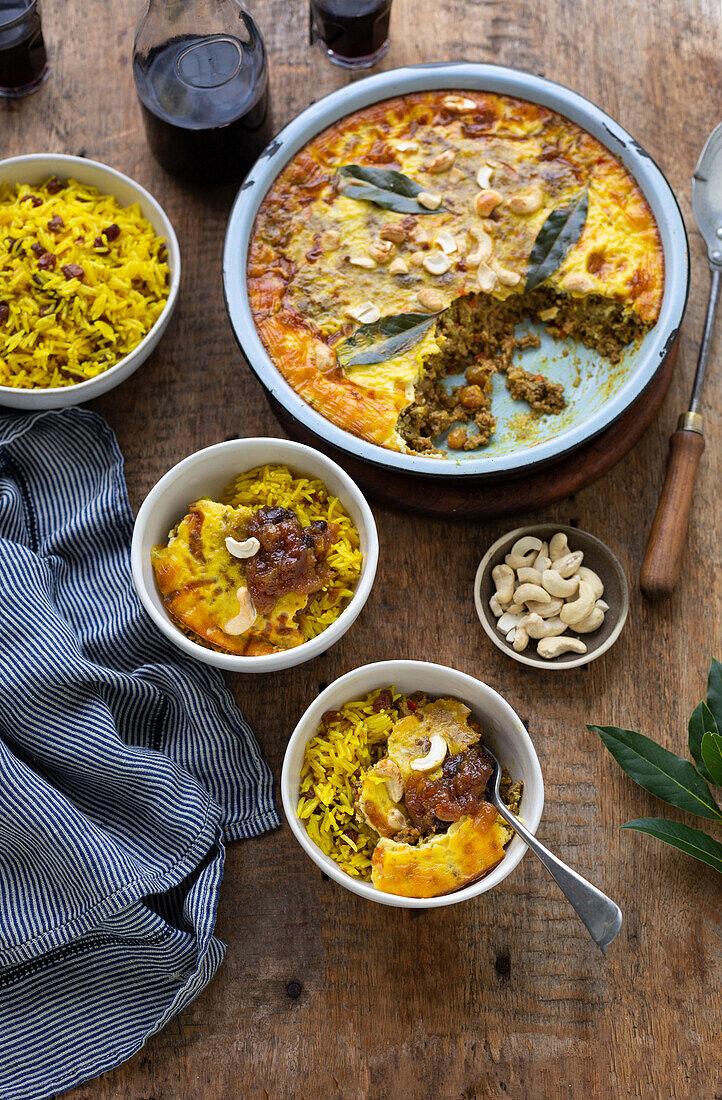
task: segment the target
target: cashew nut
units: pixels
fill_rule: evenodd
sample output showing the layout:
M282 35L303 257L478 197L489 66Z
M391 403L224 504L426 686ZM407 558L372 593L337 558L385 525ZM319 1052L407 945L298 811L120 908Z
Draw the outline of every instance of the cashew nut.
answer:
M380 319L380 311L373 303L369 301L347 310L348 315L361 324L370 324L374 323Z
M512 287L518 285L522 277L518 273L506 268L496 259L492 258L489 265L498 278L502 285Z
M439 153L427 166L427 171L431 173L437 173L445 171L452 166L456 158L456 152L450 148Z
M591 612L595 605L595 598L594 593L590 585L584 581L579 582L578 597L575 601L566 604L561 608L560 615L561 619L569 625L573 626L586 618Z
M243 541L239 541L230 536L225 538L225 545L229 553L233 556L240 559L252 558L260 548L260 543L257 538L251 537Z
M532 552L524 556L515 555L510 553L505 556L505 561L512 569L516 569L528 567L533 567L533 561L535 556L533 550Z
M518 586L514 592L514 600L518 603L526 603L530 601L543 604L547 604L551 602L551 596L544 588L535 584L525 583Z
M431 312L437 312L443 310L446 304L444 298L432 288L428 287L422 287L417 294L417 298L420 304L426 309Z
M396 253L396 246L392 241L379 238L374 238L369 247L369 252L373 259L382 264L387 262L393 258Z
M503 614L503 610L498 601L495 595L490 598L489 606L492 612L495 617L498 618Z
M514 595L514 581L515 579L513 570L507 564L499 564L492 571L492 578L496 584L496 590L494 594L498 602L503 605L510 602Z
M439 734L432 734L430 741L430 748L427 754L410 762L410 766L413 770L424 772L431 771L440 766L443 762L446 756L448 749L448 745L445 739Z
M569 578L572 574L576 573L580 566L584 556L582 551L574 551L552 562L552 569L564 578Z
M457 251L457 242L454 236L449 232L445 230L438 231L436 238L436 243L438 246L444 253L449 254L453 253Z
M349 264L371 270L377 268L377 263L372 257L360 254L357 254L349 256Z
M492 254L493 250L493 239L483 230L474 228L474 231L470 230L470 234L477 242L477 247L467 255L466 262L468 267L476 267L488 260Z
M246 586L242 586L237 589L237 597L239 601L239 611L237 615L231 619L227 621L223 629L225 633L234 636L241 635L252 626L257 616L257 612Z
M505 640L510 644L512 644L515 638L516 634L516 628L512 628L505 636Z
M426 208L426 209L435 210L441 205L442 200L442 196L441 194L422 191L417 194L416 198L418 203Z
M522 652L527 647L529 640L529 636L527 630L517 625L512 645L515 652Z
M608 612L610 608L608 604L605 600L601 599L597 599L595 606L600 609L604 612Z
M493 271L488 267L486 263L480 263L477 269L477 283L480 291L484 293L491 293L494 289L497 282L497 278Z
M520 614L513 614L507 611L499 618L496 625L497 629L505 633L517 626L523 616Z
M587 652L587 647L581 640L568 636L558 636L554 637L547 637L540 640L537 645L537 652L543 658L549 659L554 658L568 652L583 654Z
M543 581L543 574L535 568L529 567L523 567L517 570L517 576L520 583L529 583L538 585L542 585Z
M533 567L542 573L551 566L551 560L549 556L549 547L547 542L542 542L542 546L533 563Z
M551 539L549 543L549 555L552 562L567 555L570 552L566 533L561 532L557 532Z
M483 163L479 168L476 175L476 181L480 189L485 190L490 187L491 179L494 170L492 166L487 163Z
M408 266L406 262L398 256L390 263L388 270L391 275L404 274L408 273Z
M314 361L317 369L322 373L327 373L335 369L337 365L337 353L329 346L319 341L314 344Z
M534 187L525 193L521 193L511 196L508 201L508 205L512 212L521 215L527 215L535 212L542 206L543 196L541 191L538 187Z
M428 254L422 261L424 268L430 273L434 275L441 275L446 273L452 266L452 262L444 251L439 251Z
M534 536L523 536L515 542L511 548L510 553L515 556L520 557L527 555L531 551L538 553L542 547L542 540Z
M525 629L531 638L540 639L546 637L552 637L560 635L567 629L567 624L557 617L544 619L536 613L530 613L520 621L519 626Z
M549 604L544 604L533 601L527 601L526 608L529 613L536 613L542 618L549 618L557 615L564 604L563 599L554 597L550 600Z
M478 216L485 218L503 201L503 196L496 189L486 189L479 192L475 199L475 210Z
M389 758L384 758L376 764L375 769L376 774L386 778L387 789L390 797L394 802L399 802L404 794L403 776L397 764Z
M523 604L517 603L515 600L505 608L505 612L512 615L518 615L522 616L528 613L528 608Z
M443 105L445 109L454 113L468 113L477 110L477 102L469 98L453 95L449 95L444 98Z
M605 616L603 611L595 605L588 616L582 620L574 624L573 628L576 633L587 633L595 631L603 624Z
M594 571L587 567L583 566L578 569L578 575L580 579L586 581L593 589L597 599L601 598L604 592L604 586L602 580Z
M339 231L334 229L327 229L321 234L320 241L320 245L324 251L332 251L336 249L340 243L341 235Z
M578 574L574 574L568 579L563 578L560 573L553 569L546 569L542 576L542 583L544 588L553 596L565 598L572 596L576 593L579 585L579 578Z

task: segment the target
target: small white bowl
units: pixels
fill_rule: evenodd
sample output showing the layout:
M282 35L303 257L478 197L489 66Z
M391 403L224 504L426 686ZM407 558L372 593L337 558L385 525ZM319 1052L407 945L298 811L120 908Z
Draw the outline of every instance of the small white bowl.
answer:
M53 175L63 180L71 177L117 199L122 207L138 203L144 216L151 224L157 235L166 241L170 277L169 294L164 309L151 329L136 348L116 364L94 378L65 387L25 389L0 385L0 406L37 410L70 406L93 399L114 388L136 371L154 350L166 329L176 305L180 285L181 261L179 245L172 225L163 208L144 188L128 177L107 165L80 157L58 154L31 154L0 160L0 182L38 185Z
M528 849L518 835L513 838L501 863L478 881L456 892L433 898L407 898L380 891L370 883L348 875L312 841L297 814L300 774L307 742L315 735L323 714L376 689L394 685L396 690L408 694L421 690L431 696L450 696L464 701L482 727L484 741L510 773L514 781L523 780L524 788L520 808L522 821L534 834L540 821L544 800L543 780L540 766L531 738L517 715L503 697L485 683L452 668L431 663L405 660L395 660L365 665L350 672L330 684L307 709L292 734L285 753L281 781L282 800L285 814L294 835L307 854L326 875L350 891L368 900L396 907L423 909L453 905L479 896L494 888L514 870Z
M474 598L477 615L486 634L501 651L519 663L545 671L556 671L581 667L600 657L613 646L625 625L629 608L628 584L621 564L609 548L596 537L580 529L558 524L544 523L524 527L508 532L493 543L480 562L474 581ZM570 549L584 551L584 563L596 572L604 584L604 598L610 606L601 627L592 633L581 635L576 634L573 627L569 628L569 636L581 639L588 646L585 654L566 653L551 659L539 657L531 644L523 652L516 652L496 626L497 621L488 603L496 588L491 575L494 568L502 563L516 541L529 534L547 542L557 532L566 533Z
M134 584L142 603L157 626L179 648L202 662L240 673L266 673L300 665L326 651L346 633L360 613L369 595L376 572L379 548L377 531L372 512L359 488L337 464L319 452L299 443L273 438L244 438L220 443L191 454L168 471L151 490L138 512L132 539L131 561ZM166 611L156 585L151 563L151 547L167 541L169 532L187 512L192 502L204 496L217 499L227 485L242 473L262 464L285 464L296 474L319 478L333 495L337 496L358 530L363 558L362 572L351 600L332 625L314 638L294 648L269 655L245 656L217 652L194 642L175 625Z

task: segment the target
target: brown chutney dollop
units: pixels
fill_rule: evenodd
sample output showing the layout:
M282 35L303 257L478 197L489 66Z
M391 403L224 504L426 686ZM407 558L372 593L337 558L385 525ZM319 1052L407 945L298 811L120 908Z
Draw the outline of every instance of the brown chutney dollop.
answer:
M413 773L407 781L405 791L405 800L412 825L424 835L440 831L448 824L457 821L465 814L473 814L485 800L485 790L493 769L492 759L483 748L473 746L457 754L447 756L441 768L441 775L434 779L422 773Z
M279 506L266 506L257 510L250 519L247 535L258 539L260 547L257 553L246 562L247 587L256 609L261 612L269 612L279 599L290 593L311 594L318 592L331 581L331 572L324 563L337 535L337 527L322 520L313 521L308 527L303 527L293 511Z

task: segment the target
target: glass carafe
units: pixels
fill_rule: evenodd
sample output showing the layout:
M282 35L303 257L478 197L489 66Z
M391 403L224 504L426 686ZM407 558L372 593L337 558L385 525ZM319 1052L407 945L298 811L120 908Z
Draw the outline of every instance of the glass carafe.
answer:
M265 45L254 21L240 0L149 0L137 26L133 50L133 72L150 150L162 166L171 174L200 184L242 179L272 136L272 126Z

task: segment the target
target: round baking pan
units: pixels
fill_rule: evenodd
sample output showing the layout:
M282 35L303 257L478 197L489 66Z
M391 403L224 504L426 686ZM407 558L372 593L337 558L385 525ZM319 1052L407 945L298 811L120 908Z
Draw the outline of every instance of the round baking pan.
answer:
M674 344L685 310L689 280L689 255L685 228L674 194L660 169L640 145L607 114L579 94L535 74L497 66L466 63L443 63L392 70L359 81L314 103L282 130L261 156L237 196L228 222L223 259L224 291L229 318L241 350L271 400L272 407L282 406L285 423L295 423L319 443L358 460L412 477L481 481L515 477L545 466L587 443L621 417L649 386ZM490 445L478 452L450 452L445 459L398 453L363 440L337 427L309 406L286 381L265 350L255 326L249 304L246 283L247 252L258 208L281 170L304 145L332 123L357 110L393 96L435 89L466 89L503 94L525 99L550 108L586 129L625 165L640 186L658 223L664 255L665 287L659 319L638 346L627 349L612 385L598 355L579 346L555 356L550 344L539 349L547 364L582 374L582 386L566 390L571 403L563 418L546 417L536 421L533 437L522 443L504 434L503 423L518 411L505 391L494 395L494 411L501 425ZM534 369L533 361L523 361L526 369ZM553 378L564 381L556 369Z

